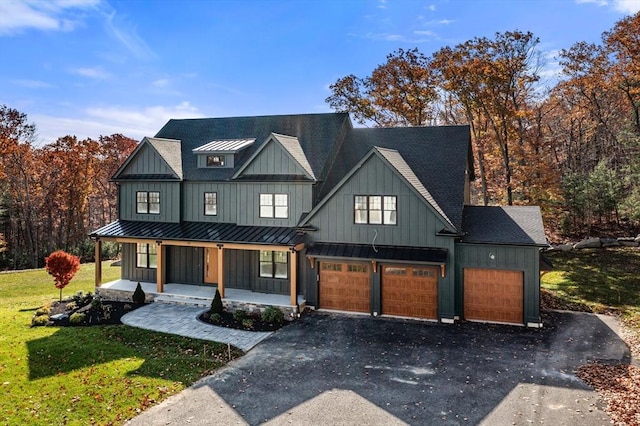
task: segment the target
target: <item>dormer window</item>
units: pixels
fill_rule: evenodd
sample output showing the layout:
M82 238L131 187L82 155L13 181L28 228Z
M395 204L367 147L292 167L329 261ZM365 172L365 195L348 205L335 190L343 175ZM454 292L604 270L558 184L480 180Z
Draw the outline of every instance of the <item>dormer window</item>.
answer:
M224 167L225 163L225 156L223 155L207 155L206 159L206 163L207 167Z

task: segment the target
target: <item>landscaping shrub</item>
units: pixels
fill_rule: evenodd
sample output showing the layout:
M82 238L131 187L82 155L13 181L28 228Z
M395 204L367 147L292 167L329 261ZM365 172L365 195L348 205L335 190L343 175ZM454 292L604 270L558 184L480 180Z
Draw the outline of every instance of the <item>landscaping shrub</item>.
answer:
M218 292L217 288L213 299L211 304L210 311L212 315L215 314L222 314L224 310L224 309L219 291Z
M272 306L266 307L261 316L262 321L269 323L280 323L284 321L284 313L279 309Z
M50 313L50 308L48 307L43 306L36 310L35 316L47 315L47 317Z
M91 308L95 310L100 311L103 309L102 301L101 298L97 295L92 299L91 304Z
M233 317L236 321L240 321L241 322L247 318L247 314L245 311L239 310L237 310L233 312Z
M49 318L48 314L43 314L39 315L35 315L32 321L32 326L43 326L47 324L49 320Z
M146 295L142 288L140 283L138 282L135 290L132 297L133 302L137 304L144 304L146 299Z
M84 313L77 312L72 314L69 318L69 322L74 325L78 325L83 323L86 317Z
M222 319L222 318L221 314L217 313L212 313L209 318L212 323L219 323Z
M253 320L249 318L246 318L242 320L242 324L244 328L249 329L253 328L254 321Z
M76 302L72 301L73 302L68 302L66 305L66 310L69 311L73 311L77 309L77 305Z

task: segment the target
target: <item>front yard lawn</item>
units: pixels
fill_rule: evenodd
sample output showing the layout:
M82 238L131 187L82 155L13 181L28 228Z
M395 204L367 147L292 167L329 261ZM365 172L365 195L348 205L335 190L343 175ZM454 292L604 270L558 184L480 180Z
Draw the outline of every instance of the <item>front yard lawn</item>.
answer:
M227 345L142 330L121 325L82 327L30 327L35 309L59 298L59 291L54 287L52 278L43 269L21 272L0 273L0 396L0 424L121 424L138 413L176 393L228 362L229 358ZM63 297L70 296L79 291L93 291L94 264L84 264L69 286L63 290ZM103 265L103 277L106 282L120 276L120 268L110 266L106 261ZM231 358L240 356L242 352L232 347Z

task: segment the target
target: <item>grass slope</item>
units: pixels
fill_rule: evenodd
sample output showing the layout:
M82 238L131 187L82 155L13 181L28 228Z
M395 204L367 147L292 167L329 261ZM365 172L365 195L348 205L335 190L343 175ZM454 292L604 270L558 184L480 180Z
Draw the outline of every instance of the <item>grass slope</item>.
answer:
M59 298L59 291L54 287L53 280L43 269L0 274L0 413L0 424L78 424L120 424L150 406L183 389L204 375L228 362L227 345L136 329L127 326L61 327L29 327L35 308ZM84 264L69 286L63 290L63 297L82 291L93 291L94 264ZM103 267L103 277L106 282L120 277L120 268L110 267L106 261ZM240 356L240 351L233 350L232 357Z

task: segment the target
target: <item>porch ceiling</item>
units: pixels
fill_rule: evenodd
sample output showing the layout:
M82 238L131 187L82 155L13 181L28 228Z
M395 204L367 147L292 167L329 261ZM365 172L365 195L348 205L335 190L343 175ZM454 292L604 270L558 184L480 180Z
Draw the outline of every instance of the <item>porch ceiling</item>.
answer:
M148 222L118 220L93 232L90 237L101 238L117 238L150 239L203 242L257 244L294 246L304 242L304 236L293 228L283 227L255 226L244 226L228 223L214 223L192 222L170 223Z

